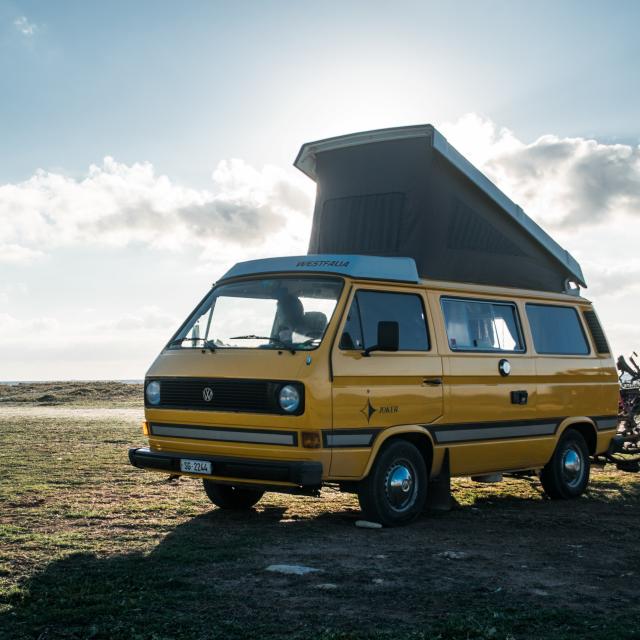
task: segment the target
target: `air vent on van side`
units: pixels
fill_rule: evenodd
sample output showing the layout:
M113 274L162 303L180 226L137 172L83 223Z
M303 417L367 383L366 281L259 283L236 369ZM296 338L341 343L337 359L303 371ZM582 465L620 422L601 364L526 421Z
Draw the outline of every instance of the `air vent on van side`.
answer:
M610 350L605 335L595 312L591 310L584 311L584 316L594 342L596 347L596 351L601 354L609 354Z

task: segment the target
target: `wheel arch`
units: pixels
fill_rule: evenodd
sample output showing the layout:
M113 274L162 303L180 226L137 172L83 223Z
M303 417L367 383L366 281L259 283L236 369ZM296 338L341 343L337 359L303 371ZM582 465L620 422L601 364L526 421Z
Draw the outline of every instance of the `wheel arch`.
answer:
M431 475L434 459L434 443L430 434L425 428L417 425L407 426L392 427L384 430L376 439L373 446L366 466L362 478L367 477L383 445L392 440L404 440L414 444L425 460L428 476Z
M574 430L579 432L584 438L591 456L596 454L598 435L597 427L592 419L583 415L582 417L566 418L560 425L557 432L557 441L569 430Z

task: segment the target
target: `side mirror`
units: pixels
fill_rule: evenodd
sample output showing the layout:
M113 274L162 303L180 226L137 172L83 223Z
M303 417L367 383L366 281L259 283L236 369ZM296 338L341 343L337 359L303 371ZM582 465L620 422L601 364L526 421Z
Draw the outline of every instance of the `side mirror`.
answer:
M399 325L397 321L379 321L377 329L378 349L382 351L398 351L399 347Z
M366 349L362 355L369 356L372 351L384 351L391 352L398 351L399 347L399 325L397 321L379 321L377 328L377 344Z

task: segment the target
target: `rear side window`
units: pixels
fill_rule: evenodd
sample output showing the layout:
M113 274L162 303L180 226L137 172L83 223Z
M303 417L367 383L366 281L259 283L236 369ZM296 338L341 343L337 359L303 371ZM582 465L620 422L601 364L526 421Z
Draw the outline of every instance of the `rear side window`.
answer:
M513 303L502 303L461 299L454 299L444 298L441 300L449 346L454 351L479 351L520 352L524 351L524 345L518 319L516 308Z
M590 350L576 310L571 307L531 304L526 304L527 314L533 337L536 352L540 354L571 355L588 355Z
M584 311L584 317L589 328L596 347L596 351L600 354L609 354L610 350L605 335L595 311L591 310Z
M378 292L361 290L356 295L351 306L340 342L340 348L344 350L362 350L376 345L378 322L383 321L397 321L399 326L399 351L426 351L430 348L424 308L420 296L413 294Z

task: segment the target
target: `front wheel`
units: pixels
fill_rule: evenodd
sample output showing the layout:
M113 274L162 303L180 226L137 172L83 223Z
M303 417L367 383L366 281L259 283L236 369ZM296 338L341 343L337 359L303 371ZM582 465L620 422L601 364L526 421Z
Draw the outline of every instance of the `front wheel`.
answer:
M426 464L421 454L413 444L402 440L395 440L383 445L368 476L358 484L358 497L361 509L365 518L389 526L396 526L409 523L420 515L425 505L428 481Z
M203 483L204 489L210 501L221 509L234 510L243 510L251 508L261 499L264 494L263 490L227 485L219 484L207 479L203 479Z
M543 469L540 476L542 485L547 495L553 499L570 499L579 497L585 490L589 482L590 470L590 462L588 448L584 438L578 431L568 430L561 437L551 459Z

